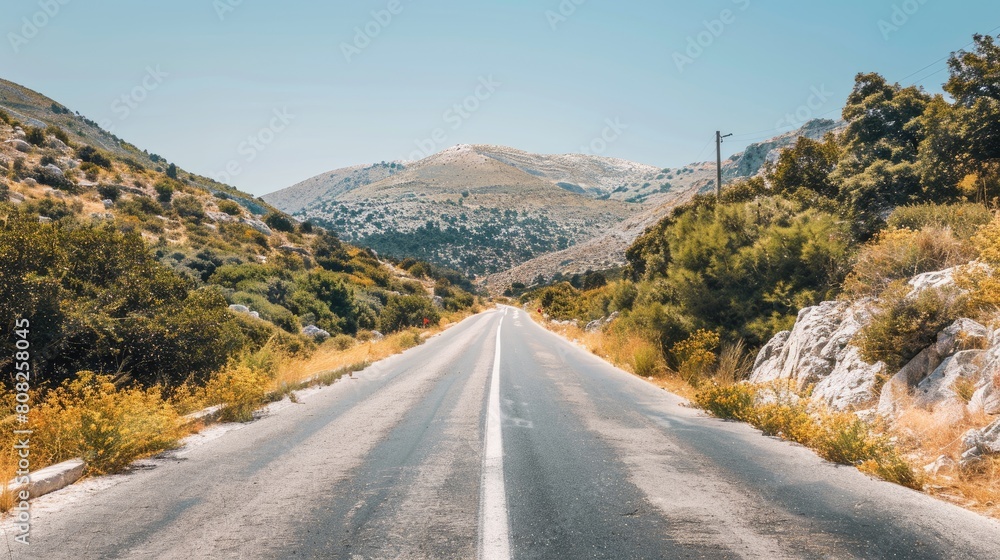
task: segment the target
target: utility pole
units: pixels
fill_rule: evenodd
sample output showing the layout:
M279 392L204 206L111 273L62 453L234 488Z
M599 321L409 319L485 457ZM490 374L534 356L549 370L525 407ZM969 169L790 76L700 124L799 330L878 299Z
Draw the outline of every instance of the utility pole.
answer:
M721 146L723 142L723 139L734 135L732 134L722 135L721 131L717 131L716 134L717 156L717 172L716 195L717 199L721 198L722 182L722 169L721 165L722 161L721 156Z

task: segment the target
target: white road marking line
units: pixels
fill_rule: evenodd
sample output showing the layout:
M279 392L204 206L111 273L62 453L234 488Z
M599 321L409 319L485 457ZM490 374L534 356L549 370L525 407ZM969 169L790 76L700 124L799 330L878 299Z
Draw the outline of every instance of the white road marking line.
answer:
M497 330L495 356L491 378L485 432L485 448L484 452L481 485L480 530L480 543L479 558L486 560L508 560L510 556L509 529L503 466L503 452L500 407L499 380L501 348L500 338L503 318Z

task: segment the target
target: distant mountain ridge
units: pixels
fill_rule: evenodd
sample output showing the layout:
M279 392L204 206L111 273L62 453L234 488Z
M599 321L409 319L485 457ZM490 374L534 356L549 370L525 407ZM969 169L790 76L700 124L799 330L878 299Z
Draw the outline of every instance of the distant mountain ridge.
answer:
M491 288L517 282L528 282L537 277L617 266L624 262L624 251L644 229L699 192L715 188L715 163L697 163L679 168L662 168L620 159L578 154L542 155L497 145L458 145L413 163L394 162L357 166L327 172L262 198L275 207L338 232L344 239L391 255L416 257L484 278ZM725 180L756 175L783 148L793 144L800 135L816 139L842 126L832 119L807 122L802 128L753 145L723 163Z

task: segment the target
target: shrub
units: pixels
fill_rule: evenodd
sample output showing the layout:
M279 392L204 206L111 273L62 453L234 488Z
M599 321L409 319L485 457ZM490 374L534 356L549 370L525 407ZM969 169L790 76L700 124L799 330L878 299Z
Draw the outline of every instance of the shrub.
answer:
M580 294L572 285L567 282L563 282L539 290L536 295L543 310L552 317L561 320L568 320L578 318L579 310L577 306Z
M293 233L295 230L294 222L286 216L280 213L272 212L265 217L264 222L271 228L276 231L288 233Z
M356 341L353 337L343 334L332 337L328 343L328 344L339 351L343 351L349 349L355 345Z
M28 127L26 131L26 141L35 146L41 146L45 143L46 137L44 129L36 127Z
M710 368L715 364L717 358L713 351L718 347L720 338L718 333L704 330L698 330L687 339L676 344L672 347L670 353L677 371L683 379L695 386L708 373Z
M233 363L214 375L210 379L205 388L206 398L210 404L223 406L218 416L224 421L241 422L252 421L254 411L266 401L268 378L265 374L246 365Z
M427 298L416 296L407 296L391 295L378 321L378 330L384 333L392 333L410 327L424 327L428 325L437 325L440 321L440 315Z
M739 384L726 386L714 385L697 393L695 397L695 403L715 416L720 418L748 422L754 418L754 402L756 395L756 390L751 384Z
M857 466L860 470L898 484L916 489L921 488L921 482L918 476L900 455L887 436L875 434L871 425L851 413L829 413L821 416L821 429L812 442L812 446L821 457L833 462Z
M120 186L108 184L102 184L97 187L98 194L104 199L107 200L118 201L121 195L121 191Z
M632 358L633 370L636 375L643 377L651 377L659 373L660 369L661 356L659 350L652 344L646 341L642 341L632 349Z
M46 133L56 138L68 146L70 144L70 140L68 134L62 129L54 125L49 125L45 130Z
M79 147L76 151L76 157L86 163L90 163L99 167L110 170L112 166L110 159L93 147L88 145Z
M197 223L204 219L206 215L203 206L199 199L193 196L181 196L172 201L172 205L177 215L183 218L188 218Z
M966 203L956 204L938 204L929 203L918 205L908 206L897 208L888 219L888 227L895 229L921 230L925 228L942 229L949 229L958 240L969 240L980 228L992 220L992 212L985 206L981 204Z
M767 388L767 397L757 404L751 418L750 423L761 429L764 434L770 436L776 436L805 445L809 445L817 435L820 429L817 421L810 413L808 400L799 396L793 391L791 386L780 383L776 383Z
M890 371L897 371L924 349L936 340L937 334L946 326L959 317L961 305L957 298L943 290L935 288L928 288L915 295L910 295L911 287L904 281L898 281L886 289L871 319L856 336L853 343L859 347L863 359L869 363L884 362Z
M230 200L220 200L217 204L220 211L232 216L238 216L242 215L242 207L237 203Z
M170 203L175 189L172 183L168 181L159 181L154 187L159 201L164 204Z
M120 471L135 460L174 447L182 434L178 427L178 414L164 398L159 388L146 389L117 387L110 376L97 375L90 372L81 372L75 379L69 380L47 394L32 415L35 445L41 460L52 463L80 456L87 462L89 471L95 475Z

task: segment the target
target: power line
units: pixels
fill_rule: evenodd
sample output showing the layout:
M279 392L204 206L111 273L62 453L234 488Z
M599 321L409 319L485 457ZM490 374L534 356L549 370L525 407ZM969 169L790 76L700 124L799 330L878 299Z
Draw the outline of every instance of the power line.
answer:
M774 133L786 130L789 127L781 127L745 133L736 134L733 140L750 143L774 137ZM902 78L899 83L905 82L908 79L918 75L942 62L949 60L953 54L949 54ZM907 87L915 85L948 69L943 67L915 81L908 84ZM812 118L819 118L836 113L842 112L843 108L838 108L815 116ZM967 49L971 46L975 45L975 40L954 51L956 52ZM1000 26L997 26L983 35L991 35L995 32L1000 30Z
M951 58L951 53L914 72L900 79L899 82L904 82L908 79L938 64ZM976 41L973 41L955 51L965 50L969 47L974 45ZM986 33L986 35L991 35L996 31L1000 30L1000 26L998 26ZM911 83L910 85L915 85Z

